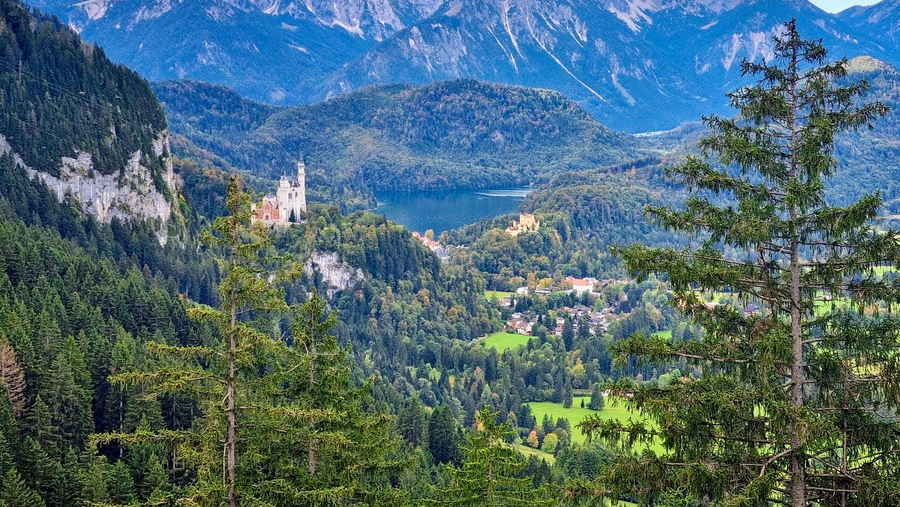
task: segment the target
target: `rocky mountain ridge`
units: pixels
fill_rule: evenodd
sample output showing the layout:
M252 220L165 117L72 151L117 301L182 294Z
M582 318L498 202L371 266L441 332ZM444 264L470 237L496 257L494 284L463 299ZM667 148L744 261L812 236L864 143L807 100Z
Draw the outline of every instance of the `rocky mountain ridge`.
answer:
M830 15L805 0L351 0L336 2L313 0L90 0L74 4L67 0L31 0L37 6L60 15L87 39L100 43L112 56L152 80L187 78L227 85L244 96L276 104L312 103L372 84L395 83L423 84L446 79L467 78L562 91L610 127L636 132L666 129L707 112L721 112L728 108L722 94L742 82L737 64L743 57L757 60L771 54L771 38L780 24L794 16L805 36L822 38L835 56L871 56L897 64L900 54L889 46L890 31L867 30L844 15ZM879 8L896 4L896 0L885 0Z

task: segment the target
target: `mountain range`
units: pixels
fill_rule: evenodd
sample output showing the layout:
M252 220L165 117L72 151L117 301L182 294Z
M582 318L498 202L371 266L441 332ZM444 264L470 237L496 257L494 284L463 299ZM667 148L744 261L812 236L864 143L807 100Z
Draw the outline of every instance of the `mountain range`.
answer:
M782 22L795 17L805 37L822 38L835 56L870 56L898 65L898 0L886 0L872 7L852 9L838 15L826 13L806 0L346 0L338 3L319 0L117 0L32 0L32 5L61 16L87 40L100 44L113 59L126 64L152 81L186 78L226 85L244 96L268 103L288 105L312 103L373 84L397 83L424 84L445 79L466 78L560 91L611 128L635 132L667 129L705 113L726 111L729 105L723 94L742 83L739 62L744 58L758 61L772 54L772 37Z
M578 105L557 92L458 79L424 85L376 85L309 106L272 106L249 100L220 85L181 80L153 84L175 135L175 153L228 169L235 167L271 181L293 166L298 157L306 158L308 183L314 200L340 203L347 209L372 207L374 192L514 187L549 181L556 174L571 170L586 170L618 164L647 155L632 136L614 132L600 124Z

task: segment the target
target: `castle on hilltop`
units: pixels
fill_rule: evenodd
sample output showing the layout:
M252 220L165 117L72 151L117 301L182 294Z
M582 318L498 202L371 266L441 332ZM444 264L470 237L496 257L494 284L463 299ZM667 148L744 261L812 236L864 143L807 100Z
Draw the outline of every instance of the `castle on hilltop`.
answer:
M300 214L307 212L305 174L305 165L301 158L297 165L297 175L296 180L292 180L284 173L281 178L275 195L271 194L264 197L262 203L253 205L251 220L253 224L260 223L267 226L274 225L283 226L300 220Z
M505 231L514 237L525 232L531 232L539 230L540 224L533 214L520 214L519 221L513 221L511 225Z

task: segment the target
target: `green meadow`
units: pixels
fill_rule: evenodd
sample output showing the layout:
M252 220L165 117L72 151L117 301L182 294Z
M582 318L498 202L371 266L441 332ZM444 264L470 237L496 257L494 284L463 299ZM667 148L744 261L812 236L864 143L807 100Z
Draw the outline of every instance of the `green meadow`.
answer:
M484 293L486 299L490 301L494 300L499 301L500 299L514 295L515 294L511 292L497 291L493 291L489 290Z
M589 396L573 397L572 407L567 409L561 404L550 402L533 402L528 404L531 408L532 412L539 424L543 419L544 415L548 414L555 420L559 418L566 418L572 426L572 433L570 437L573 443L583 443L586 439L585 435L575 426L589 415L598 414L605 420L618 420L626 422L630 419L637 420L645 420L641 416L627 410L621 401L617 402L608 398L604 409L600 411L594 411L587 408L590 400ZM663 451L661 445L655 443L649 447L659 454ZM581 408L581 400L584 400L585 408Z
M483 340L485 348L495 348L500 353L502 353L506 350L512 348L516 348L527 344L530 336L506 332L498 332L487 336Z

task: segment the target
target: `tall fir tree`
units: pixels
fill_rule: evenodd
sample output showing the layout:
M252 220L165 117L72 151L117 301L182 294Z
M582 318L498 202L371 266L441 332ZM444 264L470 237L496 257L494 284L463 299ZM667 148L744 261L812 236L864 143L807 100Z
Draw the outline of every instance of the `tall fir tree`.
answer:
M675 342L659 337L633 336L613 348L622 364L635 355L645 362L685 361L700 372L662 387L622 380L612 386L613 393L650 420L627 424L591 416L579 425L589 435L620 443L659 441L665 448L663 455L622 453L603 478L596 492L652 504L667 494L695 505L755 506L779 504L793 506L883 506L900 504L900 446L897 410L900 400L900 321L894 312L900 300L900 285L879 274L875 267L900 262L900 243L896 232L875 227L883 201L877 192L843 208L827 203L823 182L835 172L834 139L839 132L870 126L887 108L880 103L859 105L868 84L848 81L847 59L829 63L826 49L817 41L803 40L791 20L774 40L774 59L760 63L743 62L743 74L760 77L757 83L729 94L740 115L734 118L705 118L711 134L699 142L704 155L717 154L720 166L693 157L668 172L675 181L696 192L682 208L654 207L647 211L658 224L701 241L700 247L681 251L634 246L620 251L632 275L666 274L675 294L674 302L705 331L698 340ZM748 315L729 305L710 306L701 296L705 291L729 291L742 301L759 301L764 308L760 315ZM849 299L848 309L832 303Z
M127 446L163 441L175 448L175 455L191 467L197 478L180 501L186 506L251 505L241 500L243 494L253 496L253 486L241 481L237 474L241 452L254 453L254 449L239 449L239 442L254 441L252 433L260 430L249 420L239 429L239 422L247 414L256 414L267 409L268 398L258 395L257 387L265 381L266 366L283 346L271 337L269 315L286 310L283 291L275 286L287 275L281 263L268 255L271 245L267 228L250 228L250 201L236 176L229 181L227 203L229 215L217 219L204 238L211 247L223 253L222 267L224 276L219 288L221 304L219 308L195 306L188 313L194 320L212 325L219 338L209 345L173 346L157 342L149 342L147 347L161 358L153 370L122 373L110 378L114 383L124 386L135 384L145 390L143 396L182 395L187 394L199 400L203 418L186 430L142 430L94 435L94 441L100 443L118 442ZM248 488L241 492L240 484Z
M461 441L457 431L457 423L449 407L442 404L434 409L428 421L427 432L428 446L435 464L460 464L462 459L459 447Z
M459 506L508 507L522 506L535 507L553 505L556 501L550 489L538 489L534 487L532 478L518 476L526 463L524 459L518 452L507 445L506 440L515 434L506 423L498 423L497 418L498 414L486 408L476 413L477 429L469 438L463 450L464 457L461 467L447 467L450 478L450 487L445 489L435 488L431 504L449 507Z
M416 397L408 402L400 412L397 423L398 431L403 438L413 449L423 443L426 427L426 416L425 411L420 401Z
M370 386L358 386L352 376L353 364L348 347L342 347L331 331L336 323L336 313L327 311L327 303L314 293L308 301L291 309L291 346L280 360L280 370L272 373L265 385L272 387L265 393L274 401L271 408L256 414L253 423L272 430L256 433L264 438L250 446L257 452L245 464L248 478L254 485L253 505L292 506L345 506L358 505L381 506L400 505L404 500L400 492L391 485L390 474L398 472L407 462L396 452L399 442L389 418L379 413L367 413L364 408Z

